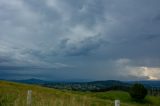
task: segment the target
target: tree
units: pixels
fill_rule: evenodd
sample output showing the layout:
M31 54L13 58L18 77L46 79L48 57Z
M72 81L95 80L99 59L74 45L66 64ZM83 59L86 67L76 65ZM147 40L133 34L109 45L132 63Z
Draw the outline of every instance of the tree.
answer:
M129 92L131 97L136 100L139 101L139 100L143 100L147 94L147 90L144 86L144 85L136 83L137 84L132 85L131 89L130 87L130 92Z

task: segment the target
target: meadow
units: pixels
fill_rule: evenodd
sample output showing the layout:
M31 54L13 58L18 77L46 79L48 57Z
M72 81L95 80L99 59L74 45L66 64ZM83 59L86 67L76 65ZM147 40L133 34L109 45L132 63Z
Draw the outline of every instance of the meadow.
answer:
M160 97L148 96L141 102L136 102L130 98L129 94L126 92L121 91L117 91L97 92L82 92L76 91L60 90L51 88L43 87L36 85L22 84L11 82L4 81L0 81L0 106L27 106L26 102L27 100L27 92L28 90L32 90L32 106L114 106L114 101L115 99L119 99L121 102L121 106L160 106Z

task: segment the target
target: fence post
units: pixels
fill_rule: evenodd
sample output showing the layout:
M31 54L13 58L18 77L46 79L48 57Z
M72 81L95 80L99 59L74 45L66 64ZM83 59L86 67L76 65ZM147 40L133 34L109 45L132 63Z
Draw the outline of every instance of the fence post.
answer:
M27 106L31 106L32 100L32 90L28 90L27 93Z
M115 106L120 106L120 100L115 100Z

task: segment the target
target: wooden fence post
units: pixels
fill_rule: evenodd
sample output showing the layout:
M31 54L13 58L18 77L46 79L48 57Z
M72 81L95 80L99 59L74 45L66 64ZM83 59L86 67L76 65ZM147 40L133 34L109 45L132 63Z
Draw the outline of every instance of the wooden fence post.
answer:
M31 106L32 102L32 90L28 90L27 93L27 106Z
M115 100L115 106L120 106L120 100Z

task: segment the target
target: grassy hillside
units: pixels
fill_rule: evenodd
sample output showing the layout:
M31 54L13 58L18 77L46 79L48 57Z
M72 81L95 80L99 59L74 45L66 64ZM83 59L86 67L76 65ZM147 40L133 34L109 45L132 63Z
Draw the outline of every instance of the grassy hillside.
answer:
M120 99L121 101L121 106L160 106L160 97L155 97L147 96L145 100L141 103L137 103L132 100L128 94L128 93L120 91L113 91L97 93L85 92L65 91L42 87L34 85L30 85L14 83L10 82L0 81L0 106L26 106L27 92L27 90L32 90L33 93L32 98L32 106L114 106L114 104L113 104L115 99Z

